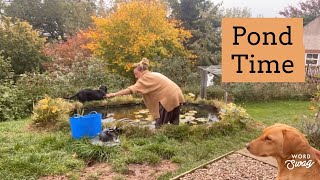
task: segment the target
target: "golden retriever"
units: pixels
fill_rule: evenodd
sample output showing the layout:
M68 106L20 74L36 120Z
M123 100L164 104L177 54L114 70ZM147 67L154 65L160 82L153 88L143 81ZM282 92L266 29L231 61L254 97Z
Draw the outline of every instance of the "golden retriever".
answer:
M320 152L312 147L308 142L302 133L301 133L296 129L290 126L283 124L276 124L266 128L261 136L247 144L246 147L250 153L254 155L263 157L272 156L277 160L278 168L277 180L320 180Z

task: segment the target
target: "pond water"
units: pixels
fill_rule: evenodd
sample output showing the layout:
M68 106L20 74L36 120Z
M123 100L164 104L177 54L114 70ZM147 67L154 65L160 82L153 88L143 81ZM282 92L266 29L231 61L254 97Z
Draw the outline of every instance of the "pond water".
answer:
M143 105L130 104L128 105L123 105L107 107L91 108L87 108L83 114L86 114L92 111L96 111L102 114L102 122L106 123L113 122L124 122L135 125L146 125L150 126L154 125L154 121L151 116L147 108ZM219 120L217 113L212 106L202 105L183 105L181 109L180 116L180 124L186 123L192 125L215 122Z

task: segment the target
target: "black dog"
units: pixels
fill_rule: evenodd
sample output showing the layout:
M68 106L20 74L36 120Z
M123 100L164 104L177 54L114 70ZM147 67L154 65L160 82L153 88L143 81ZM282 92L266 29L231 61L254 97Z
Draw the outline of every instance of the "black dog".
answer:
M71 99L75 98L81 102L83 102L82 103L87 101L102 100L105 96L107 92L107 88L106 86L102 86L98 89L100 90L85 89L81 90L74 95L70 97L65 98L67 99Z

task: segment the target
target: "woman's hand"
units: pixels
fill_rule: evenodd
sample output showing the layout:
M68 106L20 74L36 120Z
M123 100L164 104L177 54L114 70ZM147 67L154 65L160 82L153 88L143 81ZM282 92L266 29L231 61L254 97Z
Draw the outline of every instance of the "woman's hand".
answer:
M128 89L124 89L115 93L110 93L106 95L107 98L112 97L126 95L130 94L131 91Z
M108 98L116 96L116 93L109 93L105 96Z

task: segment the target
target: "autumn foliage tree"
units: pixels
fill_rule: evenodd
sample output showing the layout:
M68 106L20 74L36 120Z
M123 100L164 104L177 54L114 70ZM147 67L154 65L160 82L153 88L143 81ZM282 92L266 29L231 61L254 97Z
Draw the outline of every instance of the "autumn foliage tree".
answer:
M306 24L311 21L315 18L319 16L320 16L320 0L307 0L307 1L299 3L298 7L295 7L291 5L287 7L283 10L279 12L279 14L284 16L293 18L295 17L299 17L304 19L304 24Z
M76 62L87 60L85 59L92 56L90 50L82 47L89 42L89 39L85 36L83 32L79 32L78 34L70 38L66 41L59 42L55 43L50 43L46 45L44 49L44 53L48 56L53 60L43 63L47 70L52 71L65 68L70 67Z
M119 3L115 11L105 18L94 17L95 29L92 29L87 35L93 41L86 46L96 55L103 58L113 70L116 70L123 74L131 68L133 63L139 61L142 57L146 57L150 59L157 57L169 58L175 55L184 56L190 55L181 44L191 37L190 32L178 27L179 23L178 21L170 20L166 17L167 11L165 4L154 0L150 0L148 1L134 1Z

